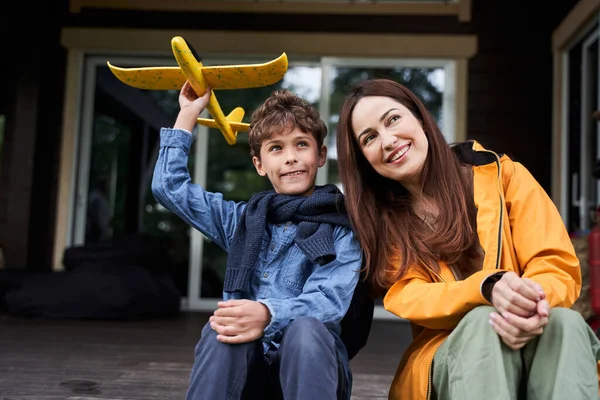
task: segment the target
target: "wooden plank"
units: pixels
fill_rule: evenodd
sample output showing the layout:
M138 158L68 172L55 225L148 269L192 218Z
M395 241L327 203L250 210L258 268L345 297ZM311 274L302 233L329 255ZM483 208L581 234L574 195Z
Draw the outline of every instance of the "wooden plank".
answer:
M379 374L357 374L355 373L353 377L353 384L352 399L368 398L372 399L383 398L387 398L390 386L392 382L393 376L389 374L385 375Z
M0 314L0 399L11 400L179 400L185 397L193 361L194 348L209 314L189 312L172 319L144 321L89 321L67 320L58 321L20 318ZM352 400L371 399L385 399L398 363L411 338L410 327L405 321L374 321L369 341L366 346L351 362L354 376Z
M340 14L377 15L395 15L458 16L464 20L470 13L469 9L462 6L457 2L424 1L420 2L347 2L312 2L308 1L276 2L222 1L204 1L172 0L167 2L163 0L134 0L122 1L100 0L70 0L70 12L78 13L83 9L104 9L150 11L204 12L290 14Z
M461 0L459 3L458 18L460 22L471 22L472 14L472 0Z
M293 32L186 30L179 29L173 30L65 27L61 33L61 44L70 50L83 49L87 52L102 51L137 53L162 51L165 55L172 54L169 43L174 36L181 36L194 45L195 50L200 54L221 54L225 48L231 54L266 54L279 55L283 52L296 56L300 55L338 57L399 57L470 58L477 53L477 39L476 35L450 34L372 34L348 33Z
M32 150L35 146L36 121L38 114L38 107L40 76L30 71L24 71L14 77L18 88L14 100L14 122L7 127L6 136L10 138L3 145L2 153L11 155L9 164L4 163L6 182L1 186L7 192L3 195L6 202L5 221L0 227L0 241L4 249L4 254L7 265L23 266L27 264L27 240L22 239L29 237L30 227L28 223L31 215L31 201L34 154ZM22 63L32 62L34 52L28 52L22 55Z

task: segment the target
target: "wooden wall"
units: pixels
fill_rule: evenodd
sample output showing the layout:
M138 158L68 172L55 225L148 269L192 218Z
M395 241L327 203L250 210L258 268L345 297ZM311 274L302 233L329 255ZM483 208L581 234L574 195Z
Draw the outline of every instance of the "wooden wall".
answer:
M3 11L2 36L7 44L3 50L6 55L0 62L0 111L7 114L6 138L0 162L0 244L4 244L8 263L47 270L51 265L58 162L59 155L64 79L65 51L59 45L60 29L64 26L159 28L285 31L429 33L477 34L479 38L479 52L469 63L468 136L497 151L511 154L526 165L546 190L550 191L551 153L552 65L551 33L577 1L567 0L541 6L522 2L515 8L514 3L484 0L473 0L471 23L461 23L455 17L433 17L330 15L216 14L83 10L80 14L68 15L67 0L60 0L36 7L36 14L44 16L36 29L11 30L7 28L8 19L19 19L21 26L31 4L18 6L16 11ZM20 37L26 46L15 46L14 37Z
M472 0L472 22L462 23L454 16L439 16L435 17L331 15L221 14L138 12L119 12L103 10L85 10L71 17L69 22L75 26L102 26L109 20L112 26L127 27L160 28L286 31L357 32L368 33L430 33L477 34L479 39L479 53L469 62L468 136L497 151L509 153L526 164L546 190L550 190L550 178L552 73L551 35L554 29L578 1L568 0L548 4L543 8L522 1L516 8L513 3L498 1Z
M0 159L0 243L4 248L6 263L10 266L27 266L33 269L47 269L53 249L52 237L53 233L58 154L60 139L64 77L65 53L59 42L61 28L67 8L67 0L35 4L19 1L2 10L0 22L4 55L0 62L0 113L6 115L4 142Z

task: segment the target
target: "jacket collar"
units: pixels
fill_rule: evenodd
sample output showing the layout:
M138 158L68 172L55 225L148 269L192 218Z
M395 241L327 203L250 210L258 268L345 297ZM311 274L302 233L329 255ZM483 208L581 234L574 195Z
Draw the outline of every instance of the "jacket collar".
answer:
M459 159L461 163L476 166L488 165L489 164L496 163L498 158L502 157L502 154L497 154L486 149L478 142L474 140L462 142L452 145L451 147L455 154Z

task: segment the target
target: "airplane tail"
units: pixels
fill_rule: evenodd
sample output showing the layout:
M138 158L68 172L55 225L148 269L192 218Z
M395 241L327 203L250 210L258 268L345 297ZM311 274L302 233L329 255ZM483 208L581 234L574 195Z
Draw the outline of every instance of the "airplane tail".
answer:
M241 122L245 114L245 110L241 107L237 107L226 116L226 120L230 125L236 137L238 132L248 132L250 125L246 123ZM220 128L214 119L198 118L197 121L198 124L211 128L220 129Z

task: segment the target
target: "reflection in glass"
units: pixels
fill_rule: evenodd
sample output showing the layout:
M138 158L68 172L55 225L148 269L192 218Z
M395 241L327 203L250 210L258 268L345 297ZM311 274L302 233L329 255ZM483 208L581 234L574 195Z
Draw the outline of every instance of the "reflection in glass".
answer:
M97 66L91 131L89 160L81 160L84 166L89 162L87 178L87 217L85 223L85 243L132 234L143 234L164 239L174 266L174 279L182 296L187 296L190 267L191 228L177 216L157 203L151 192L151 182L159 146L159 129L164 126L172 126L179 110L178 91L146 91L115 83L114 78L103 61ZM251 114L274 90L286 87L319 108L322 101L328 102L329 116L322 115L327 120L329 131L327 144L329 157L326 182L338 183L338 178L335 147L335 133L339 109L349 87L364 79L372 77L386 77L403 83L421 97L441 125L445 73L443 68L397 68L333 67L330 73L330 98L322 98L321 82L322 70L319 63L305 65L291 65L283 80L273 85L261 88L219 91L215 93L225 114L239 106L245 109L244 122L249 122ZM250 157L246 133L239 133L237 143L231 146L226 143L220 131L211 128L208 132L206 159L198 159L193 145L191 149L188 166L193 180L197 162L206 166L206 190L214 192L221 192L226 200L246 201L256 192L272 188L269 181L256 173ZM226 253L209 240L204 239L201 264L202 275L200 293L203 299L221 297L226 258ZM236 64L235 60L230 60L222 64ZM215 62L205 61L208 66Z
M174 263L174 276L179 290L184 296L187 291L189 240L189 227L181 219L158 204L152 195L150 187L159 144L159 129L163 126L172 126L178 111L178 91L153 91L136 89L116 82L105 63L96 67L96 80L89 159L88 191L85 226L85 244L92 244L104 239L119 238L129 235L148 235L163 239ZM194 156L192 151L190 162L193 170Z
M237 137L237 143L231 146L226 143L220 131L213 129L209 129L209 146L207 164L207 183L205 188L209 191L222 193L225 200L240 201L246 201L255 193L273 188L268 179L257 174L254 166L251 160L247 137L247 133L239 133ZM308 67L295 67L291 66L281 82L267 87L241 90L221 91L216 94L220 104L225 113L238 106L243 107L246 112L243 122L250 122L250 117L253 111L275 90L283 88L288 89L302 96L313 103L317 108L320 94L320 68ZM227 254L214 243L205 238L203 249L201 294L202 298L221 298Z
M443 68L417 68L399 67L395 68L359 67L346 67L336 66L330 73L331 79L330 116L328 122L329 133L328 138L328 160L327 181L335 183L343 190L342 186L339 180L336 146L336 132L339 115L339 110L346 95L351 87L364 80L374 78L386 78L399 82L411 90L420 98L436 120L438 125L442 126L442 106L445 72ZM377 305L383 305L380 297L376 302Z
M392 68L362 67L344 67L336 66L330 73L331 78L330 115L328 125L329 132L328 139L328 173L327 181L340 185L338 176L336 145L336 133L339 110L346 95L351 87L364 80L374 78L387 78L398 82L404 85L414 92L424 103L426 107L433 115L440 126L442 125L442 103L444 88L444 81L445 73L443 68L410 68L402 67Z

